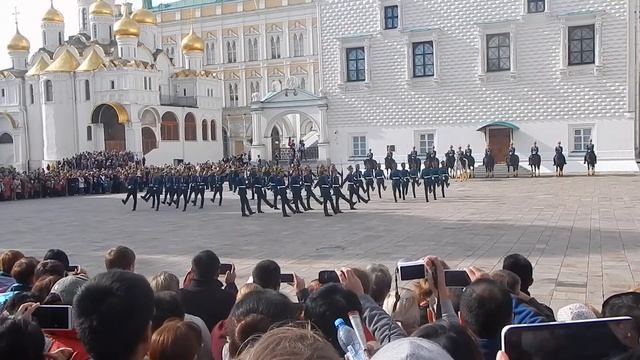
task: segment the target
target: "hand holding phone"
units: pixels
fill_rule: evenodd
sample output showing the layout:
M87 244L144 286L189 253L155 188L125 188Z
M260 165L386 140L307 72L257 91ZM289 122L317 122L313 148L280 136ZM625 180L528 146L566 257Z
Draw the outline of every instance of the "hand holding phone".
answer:
M37 323L43 330L70 330L73 328L72 319L72 307L64 305L39 305L32 314L33 321Z
M318 282L323 285L325 284L334 283L340 283L340 280L335 270L323 270L319 272L318 277Z
M232 264L222 264L221 263L219 272L220 274L225 276L224 281L224 283L228 285L231 284L235 283L236 277L235 266Z
M293 284L294 282L294 274L292 273L282 273L280 276L280 282L282 283Z
M399 271L400 280L403 281L415 280L422 279L426 278L426 271L425 264L423 260L417 260L419 261L403 262L398 262L397 266Z

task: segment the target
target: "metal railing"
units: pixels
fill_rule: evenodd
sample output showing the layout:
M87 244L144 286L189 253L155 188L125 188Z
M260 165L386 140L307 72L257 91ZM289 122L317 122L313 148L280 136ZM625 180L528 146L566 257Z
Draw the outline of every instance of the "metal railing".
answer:
M317 146L314 146L306 148L305 153L306 156L300 159L303 163L306 157L306 161L314 161L318 160L319 155ZM279 159L281 163L289 163L291 159L293 154L290 148L279 148L281 149L276 149L276 153L279 155ZM296 149L296 157L300 156L299 152Z
M160 95L160 105L170 106L193 107L197 107L197 98L194 96L182 96Z

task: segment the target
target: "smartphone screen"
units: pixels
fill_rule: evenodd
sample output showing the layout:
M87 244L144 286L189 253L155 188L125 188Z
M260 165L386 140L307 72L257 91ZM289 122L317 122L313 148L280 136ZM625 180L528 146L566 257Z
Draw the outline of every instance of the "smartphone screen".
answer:
M222 263L224 264L220 264L219 273L221 275L226 275L227 272L231 272L233 268L233 264L227 263Z
M505 327L502 332L502 348L506 353L510 360L532 360L543 359L586 360L607 359L627 352L638 344L638 334L633 320L629 317L618 317L601 319L526 325L513 325Z
M339 283L340 281L337 273L333 270L324 270L319 272L318 276L318 280L320 284Z
M37 324L44 330L68 330L72 329L72 313L71 315L72 308L71 306L53 305L41 305L33 312L32 317Z
M424 263L415 264L409 265L400 264L398 264L399 268L400 276L400 280L405 281L410 280L423 279L426 277L426 273Z
M465 270L444 270L445 280L445 287L452 287L463 288L468 286L471 282L470 278Z
M283 273L282 275L281 273L280 279L281 283L293 283L294 281L294 275L291 273Z

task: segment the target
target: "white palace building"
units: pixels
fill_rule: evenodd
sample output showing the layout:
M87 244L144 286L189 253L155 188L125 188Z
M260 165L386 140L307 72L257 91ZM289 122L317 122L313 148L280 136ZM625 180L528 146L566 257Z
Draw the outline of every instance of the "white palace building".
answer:
M551 171L554 145L563 142L570 172L583 172L583 153L590 139L594 141L601 171L637 172L640 145L638 40L640 0L440 0L183 0L160 4L145 0L142 9L132 9L130 3L115 4L113 0L78 0L77 14L62 14L53 6L42 16L40 49L31 48L36 39L27 39L17 30L6 46L14 65L0 72L0 164L24 170L37 168L82 151L127 149L147 158L147 163L200 162L246 152L266 160L284 152L288 139L305 140L311 158L339 163L360 161L371 148L379 161L390 148L402 162L414 146L421 155L435 148L441 158L449 146L472 146L477 162L488 145L498 161L503 160L510 142L514 142L524 167L533 141L539 144L545 170ZM79 16L78 34L65 28L64 16Z

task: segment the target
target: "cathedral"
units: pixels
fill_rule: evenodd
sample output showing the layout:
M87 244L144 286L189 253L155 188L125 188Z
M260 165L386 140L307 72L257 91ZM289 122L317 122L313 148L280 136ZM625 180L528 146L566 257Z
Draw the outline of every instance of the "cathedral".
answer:
M23 170L37 168L79 152L99 150L130 150L154 164L217 160L224 156L250 153L253 159L287 159L289 141L305 142L310 159L345 164L363 160L371 148L378 162L391 150L401 162L413 148L422 156L434 149L440 158L449 147L470 146L478 163L488 147L500 163L512 142L526 168L530 145L537 141L543 161L543 172L553 172L554 147L561 142L568 160L567 172L586 172L582 159L589 141L595 142L600 171L636 172L640 136L638 110L638 19L634 16L640 9L638 0L497 0L481 4L474 0L432 2L424 0L177 0L161 3L145 0L141 9L112 0L77 0L78 29L65 29L65 15L56 10L55 1L41 19L42 46L36 51L18 29L7 45L13 67L0 71L0 165L10 165Z

